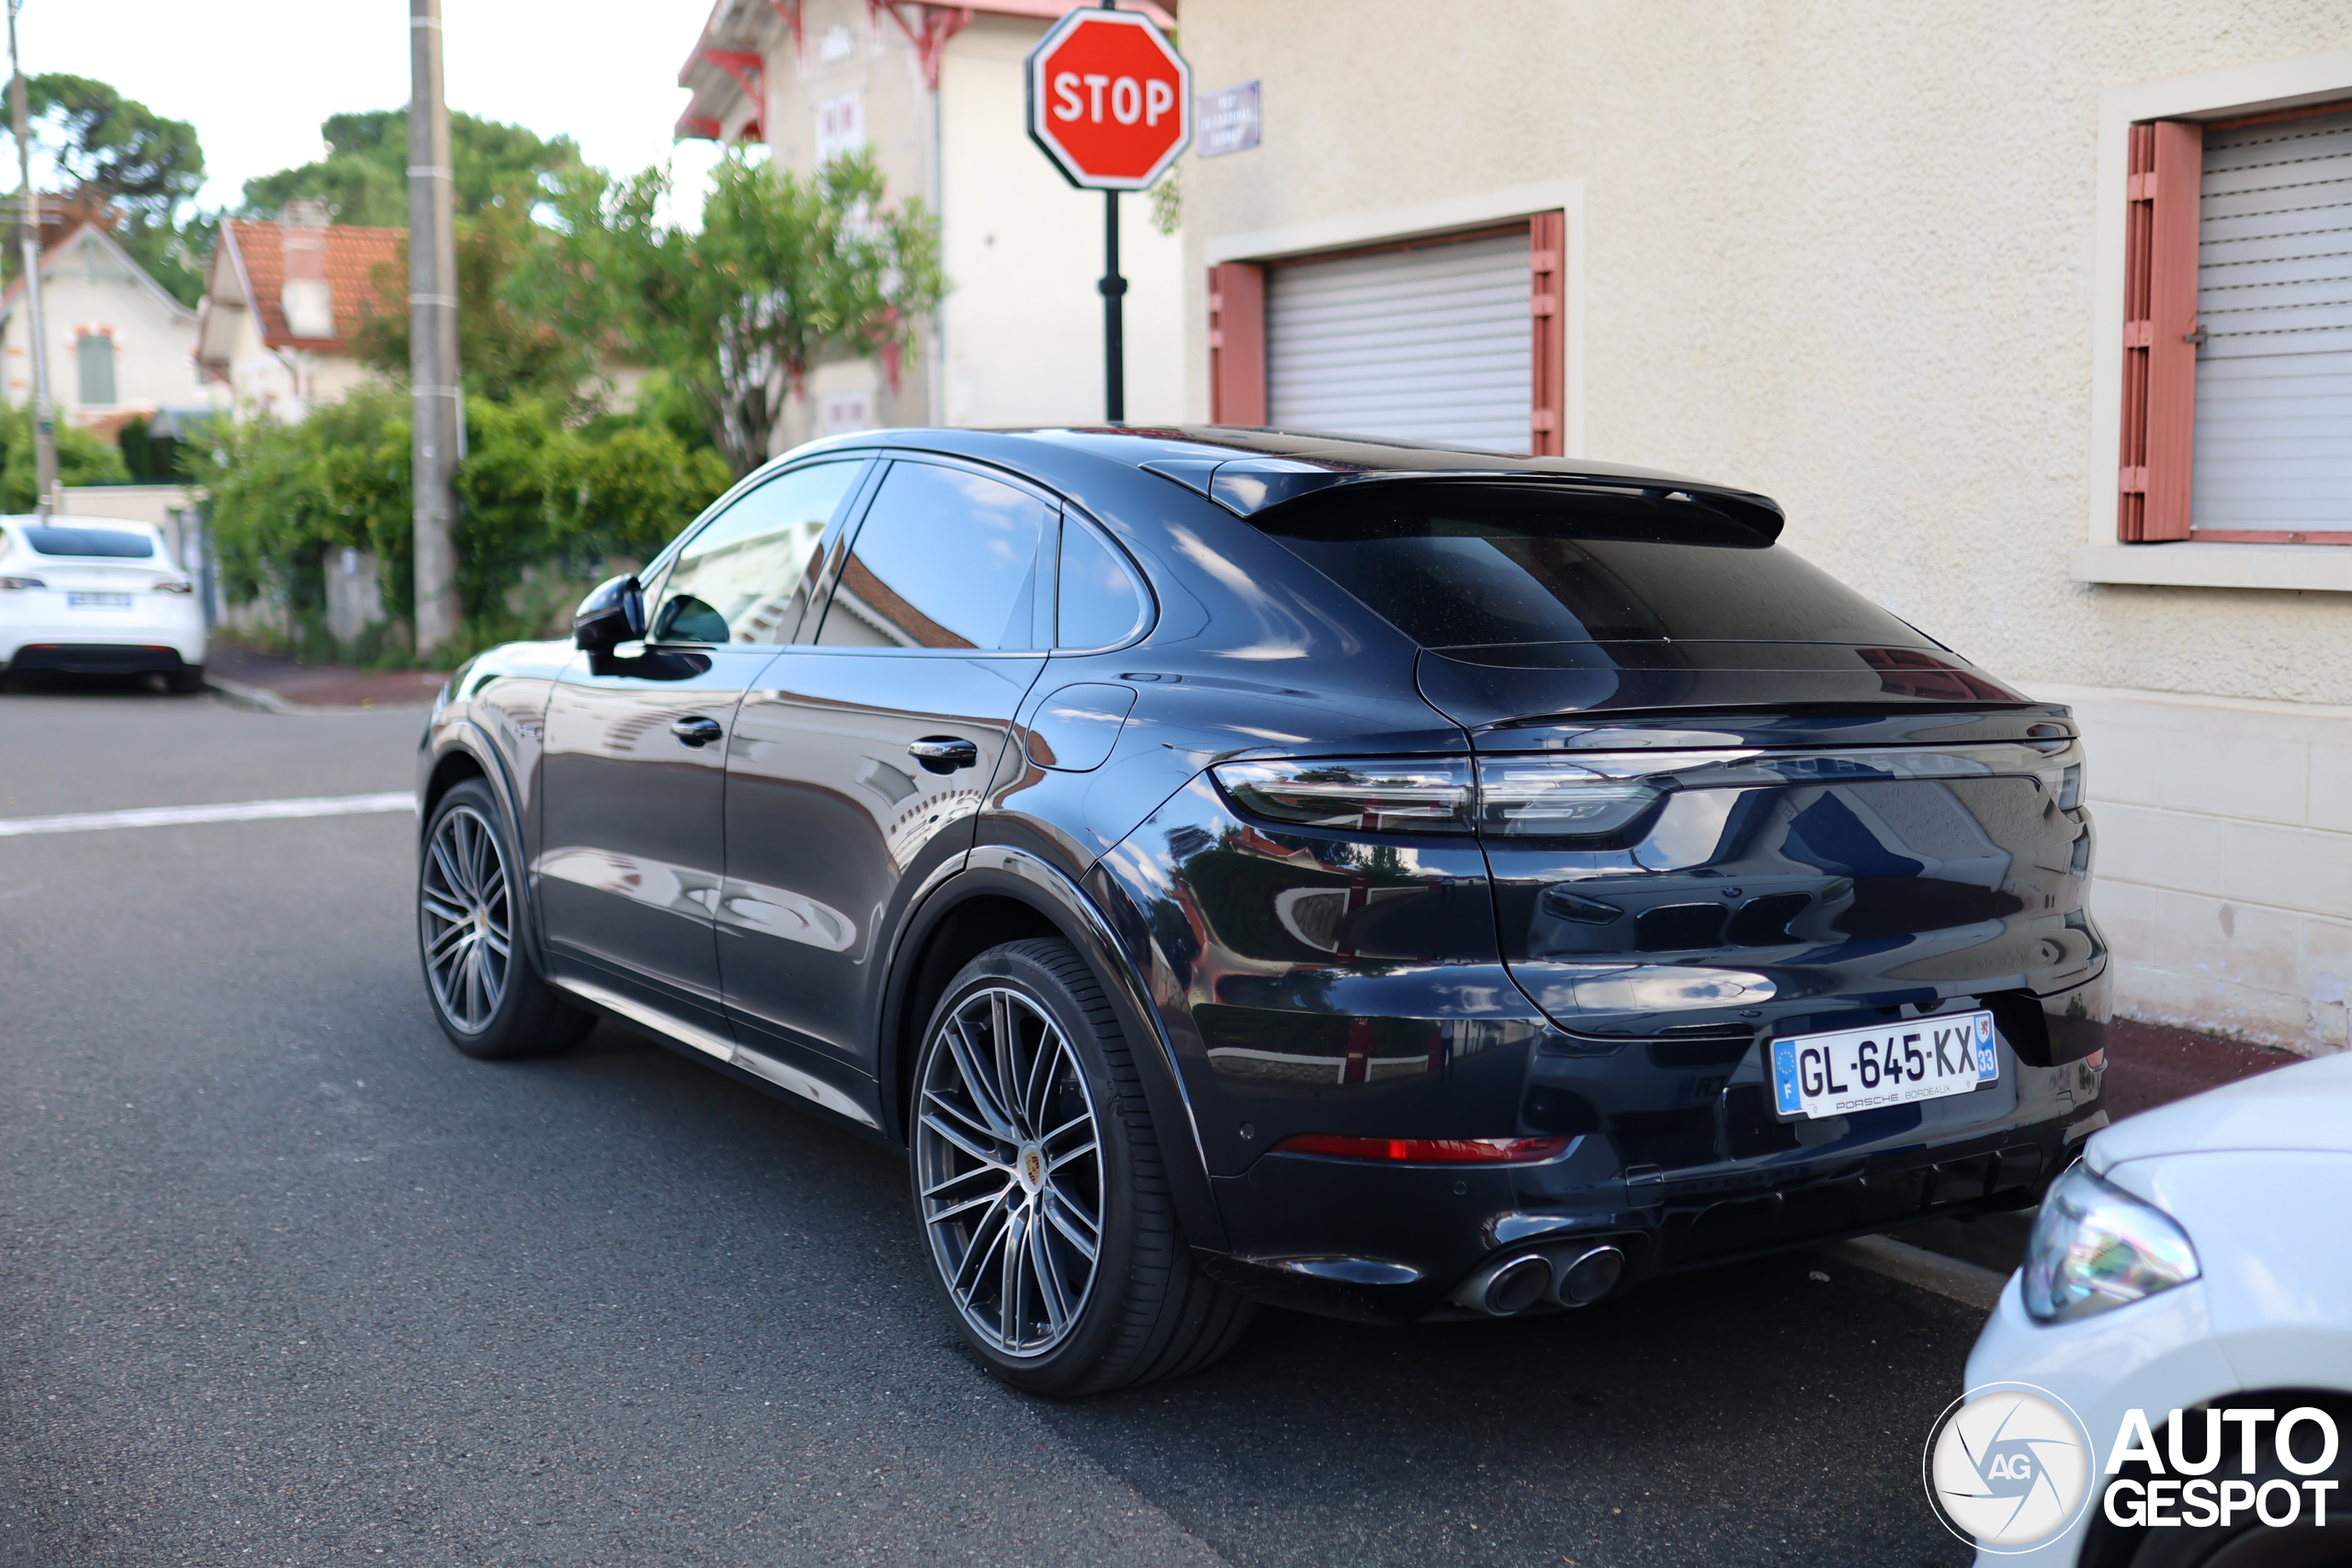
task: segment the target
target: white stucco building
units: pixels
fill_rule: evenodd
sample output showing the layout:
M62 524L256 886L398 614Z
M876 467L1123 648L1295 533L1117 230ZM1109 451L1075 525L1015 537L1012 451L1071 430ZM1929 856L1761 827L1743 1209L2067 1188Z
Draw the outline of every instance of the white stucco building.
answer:
M1191 415L1426 436L1644 463L1756 487L1785 503L1791 545L2033 694L2074 702L2086 728L2101 837L2096 910L2113 945L2126 1013L2314 1051L2343 1047L2352 959L2352 9L2305 0L2249 0L2227 8L2168 0L2123 8L2003 0L1971 7L1766 4L1741 8L1495 0L1472 14L1390 0L1186 0L1182 40L1202 92L1257 83L1264 120L1259 146L1184 164Z
M287 420L299 420L310 407L339 398L368 377L368 368L356 357L353 340L369 311L405 313L407 230L328 224L324 209L297 202L277 221L224 220L212 257L198 333L197 356L209 381L238 404Z
M1025 136L1023 59L1074 0L998 0L971 6L863 0L718 0L679 76L693 94L679 131L728 142L764 142L781 165L806 175L840 151L869 147L887 179L891 200L918 196L940 216L947 298L895 388L885 367L872 361L820 367L809 378L808 396L787 409L776 449L838 430L923 423L989 426L1099 423L1103 416L1102 302L1104 196L1071 188ZM1183 408L1182 309L1187 293L1180 241L1155 229L1147 194L1120 198L1128 422L1170 422ZM1173 18L1149 6L1136 6L1167 27Z
M42 300L51 403L62 422L109 434L121 423L165 406L184 406L202 400L195 360L198 315L168 293L96 223L80 223L44 254L42 264ZM6 400L19 407L30 398L34 378L22 278L0 297L0 359L5 359Z

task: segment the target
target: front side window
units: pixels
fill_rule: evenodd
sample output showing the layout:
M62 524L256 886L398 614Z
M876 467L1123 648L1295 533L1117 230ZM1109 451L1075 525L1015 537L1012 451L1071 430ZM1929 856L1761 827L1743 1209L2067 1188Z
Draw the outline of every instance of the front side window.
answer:
M815 582L824 531L865 467L856 460L817 464L783 474L738 499L686 542L656 592L661 596L650 634L655 641L774 645L792 638Z
M826 646L989 650L1028 649L1037 646L1035 559L1056 511L1026 491L969 471L926 463L899 461L886 475L842 567L817 641Z

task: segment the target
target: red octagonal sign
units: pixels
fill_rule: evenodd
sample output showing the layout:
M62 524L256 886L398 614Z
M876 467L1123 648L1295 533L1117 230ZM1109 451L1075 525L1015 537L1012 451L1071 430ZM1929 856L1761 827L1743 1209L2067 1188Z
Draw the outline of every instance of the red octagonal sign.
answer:
M1068 13L1027 57L1028 132L1073 185L1085 188L1139 191L1152 185L1191 141L1192 99L1188 65L1148 18L1134 12L1088 8Z

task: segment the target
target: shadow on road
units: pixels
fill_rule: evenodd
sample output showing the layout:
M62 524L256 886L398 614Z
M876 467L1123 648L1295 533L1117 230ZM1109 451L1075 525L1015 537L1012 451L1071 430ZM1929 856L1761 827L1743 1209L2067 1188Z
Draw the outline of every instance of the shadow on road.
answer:
M42 670L0 671L0 695L144 698L182 704L191 700L191 695L170 694L164 676L156 673L136 674L79 674Z
M1267 1310L1229 1359L1194 1378L1090 1400L1035 1405L1053 1429L1236 1564L1648 1563L1960 1564L1970 1555L1932 1520L1919 1489L1919 1454L1932 1419L1956 1393L1980 1315L1944 1299L1801 1255L1647 1284L1624 1299L1551 1319L1385 1330ZM708 1116L695 1141L715 1151L751 1133L768 1168L733 1221L797 1230L808 1217L801 1180L821 1184L833 1257L921 1283L889 1296L910 1344L952 1343L955 1330L925 1272L899 1161L881 1150L611 1028L550 1071L596 1081L602 1095L667 1099L686 1123Z

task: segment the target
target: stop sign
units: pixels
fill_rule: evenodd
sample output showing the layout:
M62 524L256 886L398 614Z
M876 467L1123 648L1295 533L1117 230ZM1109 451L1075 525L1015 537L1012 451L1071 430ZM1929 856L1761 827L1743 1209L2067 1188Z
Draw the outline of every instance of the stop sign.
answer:
M1072 184L1087 189L1139 190L1150 186L1191 141L1192 99L1188 64L1148 17L1133 12L1089 8L1070 11L1027 57L1028 132Z

